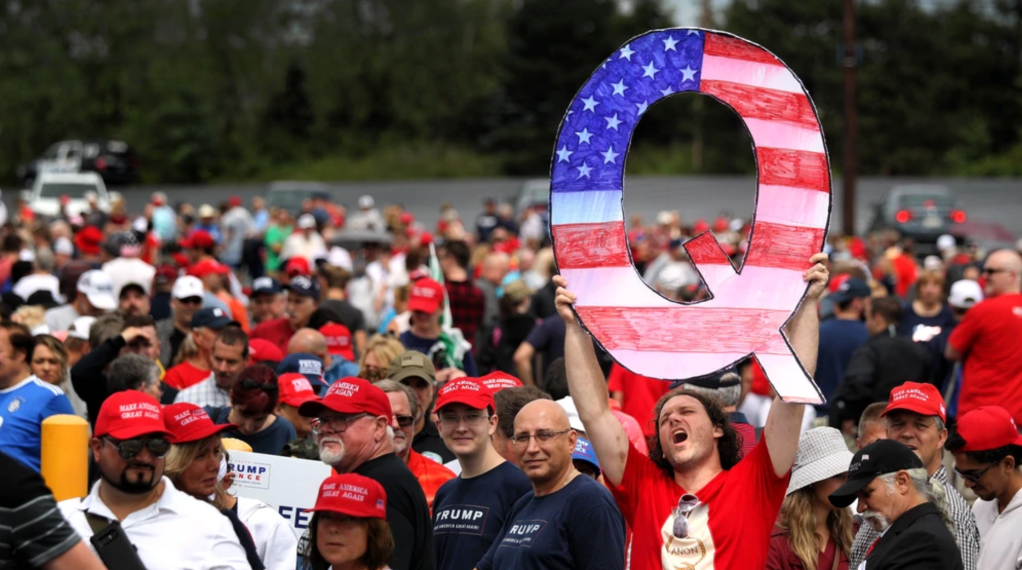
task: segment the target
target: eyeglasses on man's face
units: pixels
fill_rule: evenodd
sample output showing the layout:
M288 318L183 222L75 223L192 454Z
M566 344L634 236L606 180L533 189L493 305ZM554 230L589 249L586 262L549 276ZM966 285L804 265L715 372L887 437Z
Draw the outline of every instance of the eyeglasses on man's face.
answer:
M320 433L327 427L337 433L342 433L346 431L350 425L359 419L370 416L366 412L349 416L326 416L313 419L311 425L313 433Z
M461 416L454 414L447 414L443 415L439 418L441 425L446 428L455 428L463 421L468 427L478 427L484 424L491 417L487 414L472 413Z
M139 455L143 449L148 449L149 453L155 458L162 458L169 452L171 445L170 441L164 437L136 438L124 440L119 440L108 436L101 439L108 442L117 449L120 457L126 461L130 461Z
M532 434L525 432L517 433L512 436L513 446L522 448L526 447L531 439L535 438L537 444L542 445L548 443L558 436L566 434L572 431L570 428L565 430L557 431L542 430Z
M965 481L968 481L975 485L984 474L997 464L996 462L988 465L984 468L978 471L971 471L963 472L955 468L954 472Z

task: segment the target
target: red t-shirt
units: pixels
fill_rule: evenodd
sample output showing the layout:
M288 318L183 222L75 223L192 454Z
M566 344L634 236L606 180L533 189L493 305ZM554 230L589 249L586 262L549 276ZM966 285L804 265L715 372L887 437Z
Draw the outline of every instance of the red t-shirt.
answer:
M426 497L428 505L431 511L436 493L443 484L457 476L443 465L424 456L412 450L407 464L408 468L418 480Z
M624 395L620 411L633 417L639 422L644 435L648 438L653 436L656 432L652 419L655 406L660 397L670 389L670 382L655 379L635 374L614 363L608 377L608 391L613 392L621 391Z
M295 331L291 327L286 317L274 319L261 323L253 329L250 335L250 339L263 339L268 341L279 347L282 353L286 354L288 344Z
M182 363L172 367L166 371L163 381L170 386L178 390L182 390L192 386L209 378L211 371L200 369L191 364L187 361L183 361Z
M698 570L738 570L759 569L764 567L772 531L785 495L790 473L778 478L774 473L764 436L751 453L730 470L722 472L696 493L701 503L688 515L689 530L687 538L678 539L673 535L674 511L684 490L649 459L630 446L626 467L621 485L611 490L633 534L630 570L657 570L683 568Z
M963 320L953 329L948 342L959 352L965 355L958 407L959 416L980 406L995 405L1006 408L1018 424L1022 425L1022 339L1022 294L1005 294L985 300L968 311Z

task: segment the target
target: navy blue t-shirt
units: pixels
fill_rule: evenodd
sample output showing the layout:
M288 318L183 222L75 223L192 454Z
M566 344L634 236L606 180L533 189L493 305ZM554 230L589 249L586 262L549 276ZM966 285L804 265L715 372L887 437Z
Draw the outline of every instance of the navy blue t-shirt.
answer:
M842 381L853 351L868 340L869 335L864 323L859 321L836 319L830 319L820 324L817 365L815 376L815 381L825 398L829 401ZM815 406L819 415L827 414L827 405Z
M479 570L623 570L625 554L625 526L623 518L608 490L589 477L578 475L562 489L549 495L537 498L531 490L517 502L493 545L478 565Z
M949 306L945 303L938 314L932 317L924 317L917 314L914 310L911 301L903 305L902 318L898 327L898 335L910 337L916 342L928 343L939 335L946 329L953 328L956 322Z
M544 375L551 362L564 356L564 348L566 332L566 326L563 320L557 313L544 319L532 329L525 341L534 347L536 351L544 355L543 364L543 371Z
M237 430L228 431L223 433L223 437L230 437L244 441L252 447L253 452L271 455L280 455L286 444L297 437L296 430L288 420L281 416L276 416L275 421L262 431L252 434L244 434ZM225 424L230 423L229 418L231 407L215 407L207 406L205 409L215 424Z
M438 568L446 570L472 570L484 556L500 532L515 503L525 494L532 490L531 482L512 462L504 462L488 472L473 478L465 479L460 476L443 484L436 493L433 504L434 548Z
M411 333L411 331L406 331L399 336L399 340L406 350L415 350L427 355L433 362L437 370L447 367L440 363L439 351L443 349L443 345L438 338L430 339L419 337ZM467 351L463 358L463 365L461 369L470 377L478 377L477 367L471 351Z

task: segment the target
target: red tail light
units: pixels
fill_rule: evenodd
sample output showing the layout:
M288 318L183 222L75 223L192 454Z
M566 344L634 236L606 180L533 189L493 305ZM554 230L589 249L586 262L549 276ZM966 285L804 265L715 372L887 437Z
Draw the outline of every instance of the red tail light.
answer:
M95 160L96 169L100 171L104 171L107 167L107 162L104 157L100 157Z
M904 223L908 222L913 218L911 210L901 210L896 213L895 219L899 223Z
M950 214L950 218L953 222L961 224L965 222L967 218L966 213L962 210L952 210Z

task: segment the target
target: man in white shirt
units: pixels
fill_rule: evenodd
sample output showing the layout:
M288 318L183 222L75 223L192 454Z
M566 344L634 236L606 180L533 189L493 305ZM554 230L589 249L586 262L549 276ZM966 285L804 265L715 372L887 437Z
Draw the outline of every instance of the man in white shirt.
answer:
M109 275L100 270L89 270L82 274L77 283L77 292L75 297L70 303L47 310L44 316L46 324L51 331L66 331L79 316L93 316L97 317L117 308L118 304L113 291L113 283Z
M122 294L122 289L129 284L135 285L141 289L145 297L149 296L156 270L153 266L138 258L144 249L132 232L124 232L111 235L105 246L107 252L114 258L103 264L102 269L112 279L114 295L121 300Z
M998 406L981 406L961 416L948 438L945 447L955 455L955 470L965 483L980 498L971 506L980 535L980 545L977 570L1022 570L1022 490L1022 436L1009 411Z
M280 254L281 259L290 259L294 257L299 257L311 262L316 258L317 254L323 255L327 253L326 243L316 229L316 220L311 214L303 214L297 219L296 230L286 240Z
M152 397L137 391L123 391L111 395L101 406L90 448L102 476L85 499L71 499L58 503L61 513L79 535L88 540L94 533L90 519L101 529L112 521L118 520L147 570L196 569L250 569L245 553L229 520L212 506L177 490L163 474L166 454L170 449L159 403Z

